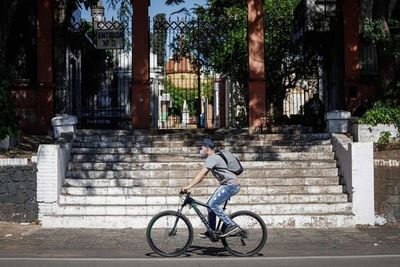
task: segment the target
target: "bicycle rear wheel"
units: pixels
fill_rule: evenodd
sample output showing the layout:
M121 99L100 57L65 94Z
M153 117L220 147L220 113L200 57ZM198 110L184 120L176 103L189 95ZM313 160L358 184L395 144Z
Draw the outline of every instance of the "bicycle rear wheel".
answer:
M184 253L190 246L193 240L193 228L188 218L182 214L179 214L175 211L164 211L154 216L149 223L146 232L147 242L153 251L161 256L172 257L178 256Z
M223 245L232 255L239 256L251 256L259 252L264 246L267 240L267 228L264 222L261 217L254 213L249 211L239 211L234 213L230 216L235 223L240 226L242 230L232 235L222 238L221 239ZM224 224L222 232L226 229Z

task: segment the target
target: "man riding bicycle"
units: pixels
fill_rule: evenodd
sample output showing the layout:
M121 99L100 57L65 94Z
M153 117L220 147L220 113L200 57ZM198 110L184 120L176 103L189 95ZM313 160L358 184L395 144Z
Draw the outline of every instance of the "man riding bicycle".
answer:
M210 170L214 176L220 183L220 185L209 199L207 204L210 208L208 211L208 218L209 224L212 230L216 230L216 215L224 222L227 227L224 235L230 235L239 230L239 229L229 216L226 214L220 206L222 204L232 196L236 194L240 191L240 185L236 175L232 172L228 170L227 164L222 157L216 154L214 141L208 138L204 138L201 142L201 147L200 154L201 154L207 157L203 167L189 184L181 188L181 192L185 193L191 188L202 182ZM203 238L210 237L209 231L198 235Z

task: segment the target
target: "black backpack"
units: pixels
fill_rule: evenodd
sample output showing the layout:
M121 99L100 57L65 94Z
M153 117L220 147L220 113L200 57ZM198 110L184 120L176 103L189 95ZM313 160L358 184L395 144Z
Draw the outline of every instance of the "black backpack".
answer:
M235 156L230 152L226 150L221 150L216 153L216 154L220 156L225 162L228 170L236 175L240 175L244 170L240 162L237 158L236 156Z

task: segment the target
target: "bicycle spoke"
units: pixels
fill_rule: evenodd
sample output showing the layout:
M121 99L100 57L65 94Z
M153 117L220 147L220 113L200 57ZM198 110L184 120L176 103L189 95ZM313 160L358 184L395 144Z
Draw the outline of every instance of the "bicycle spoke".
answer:
M252 215L248 212L244 212L236 215L233 219L235 223L239 225L242 230L234 235L230 235L224 238L222 241L225 247L233 254L239 256L250 256L258 252L264 246L266 239L266 229L264 224L260 218Z
M170 212L158 216L155 220L151 222L147 231L147 237L149 244L155 252L161 255L166 256L175 256L180 254L184 252L188 247L191 243L191 237L192 233L187 221L186 223L182 218L178 218L176 214Z

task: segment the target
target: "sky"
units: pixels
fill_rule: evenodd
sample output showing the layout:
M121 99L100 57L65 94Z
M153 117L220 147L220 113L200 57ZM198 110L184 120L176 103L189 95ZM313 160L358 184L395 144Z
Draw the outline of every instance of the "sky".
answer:
M161 13L165 13L168 20L170 14L183 8L189 9L195 6L195 4L200 5L205 5L206 0L186 0L184 4L168 6L165 5L165 0L150 0L149 15L152 19L155 14ZM105 5L105 14L107 20L111 20L112 17L116 18L116 12L110 8L107 7L107 0L102 0ZM81 13L81 17L86 20L90 20L90 10L86 10L82 7ZM176 19L178 15L176 14L171 16L171 19ZM184 15L179 15L182 16Z

